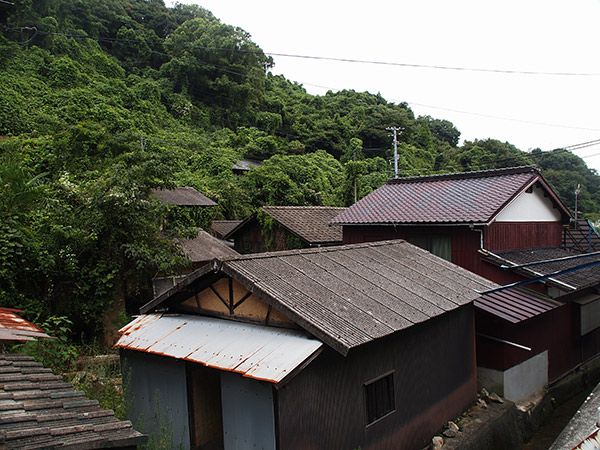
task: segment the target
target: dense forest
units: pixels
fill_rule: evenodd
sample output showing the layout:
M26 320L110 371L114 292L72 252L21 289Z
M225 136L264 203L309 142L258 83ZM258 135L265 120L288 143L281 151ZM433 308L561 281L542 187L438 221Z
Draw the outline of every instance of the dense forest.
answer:
M403 176L537 164L565 202L573 210L575 187L580 183L579 209L584 217L600 219L599 177L578 157L564 150L523 152L507 142L487 138L459 144L460 132L449 120L416 116L406 103L394 104L377 95L346 90L314 97L301 86L268 71L275 63L243 29L223 23L202 7L177 4L170 9L160 0L14 0L14 5L1 12L0 29L0 306L24 309L31 320L42 321L52 316L67 316L73 323L73 339L88 341L127 318L119 313L126 304L130 312L150 298L149 280L157 273L166 273L188 263L173 244L173 238L191 233L198 220L175 214L149 194L152 187L192 186L219 204L200 220L205 227L213 219L243 219L262 205L348 205L384 183L392 175L392 144L386 127L401 126L399 170ZM261 160L263 165L244 176L235 176L230 168L242 158Z

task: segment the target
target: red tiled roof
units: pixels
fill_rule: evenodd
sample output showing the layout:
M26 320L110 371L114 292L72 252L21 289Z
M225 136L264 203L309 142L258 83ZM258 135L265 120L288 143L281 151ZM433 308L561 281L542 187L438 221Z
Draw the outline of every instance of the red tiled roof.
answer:
M538 179L543 180L537 170L532 166L514 168L473 172L394 179L365 197L332 220L331 224L388 224L411 223L488 223L508 202Z

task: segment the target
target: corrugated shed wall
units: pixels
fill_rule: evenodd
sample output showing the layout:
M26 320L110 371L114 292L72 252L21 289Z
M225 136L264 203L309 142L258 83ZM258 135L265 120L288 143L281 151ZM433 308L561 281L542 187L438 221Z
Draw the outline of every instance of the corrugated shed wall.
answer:
M435 433L440 432L444 422L459 415L476 397L476 383L474 343L473 306L470 304L385 339L371 343L350 352L346 358L330 350L326 351L287 385L278 391L279 450L339 449L392 450L423 448ZM368 426L366 418L364 383L394 370L396 411Z

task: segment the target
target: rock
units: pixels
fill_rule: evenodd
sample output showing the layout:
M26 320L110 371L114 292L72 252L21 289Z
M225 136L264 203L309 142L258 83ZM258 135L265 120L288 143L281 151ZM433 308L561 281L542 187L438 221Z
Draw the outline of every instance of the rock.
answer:
M444 436L449 438L453 438L457 436L459 432L459 428L453 421L449 421L447 425L448 427L443 433Z
M488 401L490 393L484 388L483 387L480 393L480 397L486 401Z
M477 404L477 406L483 409L487 409L488 407L487 403L483 399L479 399L476 404Z
M431 446L432 450L441 450L444 444L444 439L440 436L434 436L432 440L432 444Z
M489 400L493 402L502 404L504 401L499 395L495 393L491 393L489 396Z

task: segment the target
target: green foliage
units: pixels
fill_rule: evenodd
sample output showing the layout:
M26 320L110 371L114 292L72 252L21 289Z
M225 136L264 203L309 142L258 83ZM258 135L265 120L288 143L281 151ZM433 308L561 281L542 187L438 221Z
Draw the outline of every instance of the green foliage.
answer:
M565 151L523 153L511 144L490 139L459 143L460 133L451 122L426 116L416 119L407 104L387 102L381 95L346 90L315 97L295 82L263 72L273 63L243 29L223 23L199 6L177 4L169 9L162 1L94 0L17 0L0 37L0 305L20 308L35 317L69 316L73 338L90 340L102 332L104 314L124 301L130 313L150 298L149 280L155 273L175 270L186 263L173 244L174 237L190 234L197 225L207 229L211 218L244 219L262 205L349 205L383 184L390 175L391 143L387 126L404 127L399 139L400 176L494 168L536 163L570 209L574 207L574 189L580 183L579 209L586 218L597 218L600 205L598 175L577 157ZM192 186L216 201L219 206L200 212L170 209L147 196L151 187ZM242 158L259 159L264 164L240 178L230 168Z
M50 316L44 322L39 325L46 333L50 335L53 339L43 338L33 341L29 341L23 344L15 345L13 351L24 353L35 358L38 361L43 363L44 367L52 369L55 374L61 374L71 369L74 365L75 361L79 354L76 346L70 343L69 339L72 323L66 316Z

